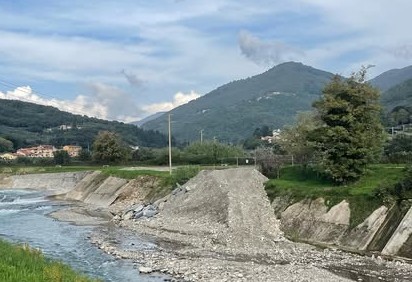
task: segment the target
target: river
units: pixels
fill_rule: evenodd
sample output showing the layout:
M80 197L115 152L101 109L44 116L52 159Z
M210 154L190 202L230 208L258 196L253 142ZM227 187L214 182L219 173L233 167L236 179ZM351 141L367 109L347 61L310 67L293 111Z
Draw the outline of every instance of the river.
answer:
M157 275L139 275L138 271L132 262L127 260L118 260L104 253L89 242L88 238L95 227L91 226L78 226L64 222L58 221L47 216L50 212L63 208L67 203L60 202L48 201L42 192L27 190L12 190L0 190L0 238L17 243L27 243L31 246L40 249L48 257L62 261L77 270L92 277L98 278L104 281L145 281L143 282L164 281L164 278ZM150 242L141 242L146 247L151 246Z

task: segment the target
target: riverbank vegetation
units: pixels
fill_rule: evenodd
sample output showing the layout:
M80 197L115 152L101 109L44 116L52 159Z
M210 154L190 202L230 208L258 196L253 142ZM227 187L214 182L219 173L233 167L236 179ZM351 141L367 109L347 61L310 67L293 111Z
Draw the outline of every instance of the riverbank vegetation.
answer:
M314 199L322 197L329 208L344 200L348 201L351 209L351 226L353 227L359 224L377 208L382 205L390 206L411 197L412 189L412 169L406 165L384 164L376 164L368 166L364 175L356 182L350 183L346 185L338 185L329 179L324 177L315 170L309 167L299 166L290 166L282 168L279 179L270 179L266 185L266 190L269 197L272 200L277 197L283 197L289 200L291 204L304 199Z
M27 245L16 246L4 241L0 240L0 281L15 282L29 281L38 282L55 282L68 281L85 282L97 282L101 280L91 279L74 271L68 266L60 262L53 261L46 258L39 250L31 248Z

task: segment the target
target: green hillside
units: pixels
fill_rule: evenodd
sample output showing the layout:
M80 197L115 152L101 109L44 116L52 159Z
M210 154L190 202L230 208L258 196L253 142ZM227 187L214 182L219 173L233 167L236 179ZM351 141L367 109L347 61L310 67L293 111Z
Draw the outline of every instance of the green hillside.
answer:
M404 82L405 81L412 78L412 66L409 66L404 68L398 69L393 69L385 72L381 74L369 81L372 85L378 88L383 92L384 92L397 85Z
M263 125L267 125L274 128L280 128L287 124L292 123L297 112L310 110L312 102L320 97L322 88L333 77L332 73L319 70L299 63L289 62L277 66L259 75L226 84L197 99L179 107L171 111L172 117L172 128L173 136L180 141L191 141L199 138L199 132L202 128L205 140L216 138L221 141L234 142L244 139L253 133L254 129ZM167 132L167 114L142 125L144 129L158 130L162 132Z
M385 110L389 111L398 106L401 106L412 107L412 79L409 79L391 88L383 93L382 94L381 100Z
M40 105L14 100L6 100L2 99L0 102L0 136L13 142L15 150L16 149L30 145L43 144L48 144L59 146L68 144L79 145L85 148L93 143L95 137L99 131L106 130L112 131L118 133L127 144L132 145L155 147L164 147L167 143L167 137L159 132L144 130L132 125L114 121L109 121L77 115L61 111L53 107Z

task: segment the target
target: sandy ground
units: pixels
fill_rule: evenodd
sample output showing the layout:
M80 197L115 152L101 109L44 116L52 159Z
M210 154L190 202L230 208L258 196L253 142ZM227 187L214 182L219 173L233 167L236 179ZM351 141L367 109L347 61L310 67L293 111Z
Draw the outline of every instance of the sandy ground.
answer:
M100 209L102 210L98 210L88 207L84 206L76 206L78 207L73 207L61 209L57 211L50 213L49 216L57 220L62 221L70 222L76 225L89 225L87 226L105 224L109 223L112 218L111 214L106 210Z

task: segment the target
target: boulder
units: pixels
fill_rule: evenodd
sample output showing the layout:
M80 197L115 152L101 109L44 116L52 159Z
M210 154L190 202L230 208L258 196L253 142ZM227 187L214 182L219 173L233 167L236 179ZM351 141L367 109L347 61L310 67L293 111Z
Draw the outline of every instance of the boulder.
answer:
M153 269L149 267L140 266L139 268L139 272L145 274L152 273L153 271Z

